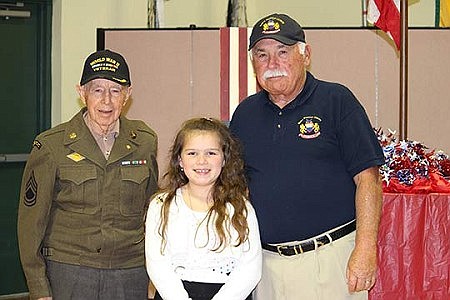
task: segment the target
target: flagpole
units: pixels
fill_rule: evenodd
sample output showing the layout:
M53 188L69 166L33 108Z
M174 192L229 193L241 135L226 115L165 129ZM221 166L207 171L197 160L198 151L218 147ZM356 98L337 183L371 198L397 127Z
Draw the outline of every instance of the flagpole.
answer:
M400 76L400 96L399 119L399 137L401 141L408 138L407 130L408 118L408 0L400 0L400 20L401 24L400 33Z
M368 26L367 23L367 0L361 0L362 16L362 25L363 27L367 27Z

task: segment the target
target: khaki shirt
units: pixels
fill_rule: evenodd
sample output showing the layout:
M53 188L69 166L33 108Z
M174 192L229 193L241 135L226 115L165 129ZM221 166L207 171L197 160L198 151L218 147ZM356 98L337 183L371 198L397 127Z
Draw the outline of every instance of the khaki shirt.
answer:
M106 269L144 266L144 215L150 197L157 189L158 168L156 160L157 144L157 135L143 122L120 117L120 133L117 137L108 160L104 156L82 118L84 108L70 121L57 126L37 136L23 175L20 198L18 220L18 234L20 255L31 298L50 296L51 290L46 274L45 259L71 264Z

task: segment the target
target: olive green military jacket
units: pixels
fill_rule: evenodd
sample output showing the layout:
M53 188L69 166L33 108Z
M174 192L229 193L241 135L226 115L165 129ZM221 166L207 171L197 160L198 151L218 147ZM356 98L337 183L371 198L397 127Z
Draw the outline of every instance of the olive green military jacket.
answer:
M127 268L145 265L144 252L144 214L151 195L157 188L158 169L156 160L157 144L157 135L143 122L120 117L120 130L107 161L85 123L83 117L84 108L70 121L57 126L37 136L23 174L18 217L18 234L20 257L30 293L31 299L52 295L46 272L45 259L71 264L99 268Z

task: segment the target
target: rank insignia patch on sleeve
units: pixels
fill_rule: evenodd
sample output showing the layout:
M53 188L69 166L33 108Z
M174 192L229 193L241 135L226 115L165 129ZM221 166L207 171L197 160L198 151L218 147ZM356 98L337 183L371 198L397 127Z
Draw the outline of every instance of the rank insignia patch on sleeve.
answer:
M34 206L36 202L38 185L35 179L34 171L33 170L26 184L25 192L24 197L24 205L27 206Z

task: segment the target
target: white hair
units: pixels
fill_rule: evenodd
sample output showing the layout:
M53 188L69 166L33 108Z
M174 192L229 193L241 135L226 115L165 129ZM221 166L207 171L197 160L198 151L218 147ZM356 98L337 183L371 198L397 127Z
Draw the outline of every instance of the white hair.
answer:
M298 42L297 45L298 45L300 54L304 55L305 54L306 44L307 43L302 42Z

